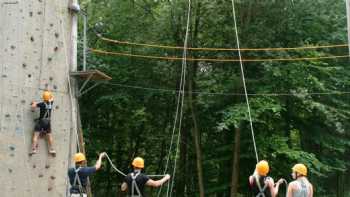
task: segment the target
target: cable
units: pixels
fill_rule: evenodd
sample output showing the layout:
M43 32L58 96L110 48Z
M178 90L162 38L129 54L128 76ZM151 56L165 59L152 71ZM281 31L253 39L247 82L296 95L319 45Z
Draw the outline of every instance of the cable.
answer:
M295 96L302 95L300 96L307 95L341 95L350 94L350 91L333 91L329 92L302 92L282 93L249 93L246 95L251 96L277 96L275 97L282 96ZM152 88L140 86L127 85L123 84L114 83L108 82L110 83L103 83L106 85L116 86L126 88L143 90L150 91L154 91L172 93L177 93L181 92L180 90L176 90L159 88ZM185 91L185 93L189 94L189 93L201 95L218 96L245 96L245 94L243 93L228 93L216 92L212 92L192 91L194 92Z
M174 166L172 176L172 180L168 185L167 197L168 195L169 197L169 191L170 191L170 197L171 197L173 193L172 193L175 180L176 171L177 163L177 159L179 152L179 147L181 135L182 122L184 99L184 93L186 81L187 60L187 51L188 41L190 26L191 6L191 0L188 0L188 4L187 21L185 38L184 45L182 66L183 68L183 76L184 80L182 90L182 102L180 110L180 116L178 130L179 130L178 133L177 140L176 149L174 161ZM170 190L169 190L169 186L170 186Z
M257 62L288 61L303 61L314 60L331 59L346 58L350 57L350 55L334 55L330 56L312 57L290 58L277 58L255 59L244 59L240 60L243 62ZM90 51L97 54L111 55L120 56L135 57L139 58L152 59L164 60L177 61L181 61L184 59L180 57L157 56L146 55L142 55L126 53L116 52L106 51L98 49L90 48ZM227 59L215 58L217 59L209 58L187 58L187 61L193 61L214 62L240 62L240 61L239 59Z
M297 50L318 49L331 48L335 48L348 47L348 44L333 44L335 45L331 45L311 46L291 47L281 48L282 47L276 48L243 48L239 50L241 51L278 51ZM100 34L96 34L101 40L112 43L116 44L120 44L137 46L146 47L157 48L170 49L183 50L184 48L185 47L177 46L172 46L156 44L134 43L136 42L121 41L108 38L104 37ZM188 50L199 51L238 51L238 49L232 48L192 48L190 47L186 49Z
M255 136L253 126L250 107L248 94L247 91L245 77L244 70L241 53L240 50L240 45L238 32L236 19L235 6L234 0L230 0L232 1L232 8L234 23L235 33L238 51L240 63L240 67L242 78L243 85L244 89L245 96L247 107L249 119L250 126L252 137L254 148L256 158L257 162L259 161L257 149L255 140Z

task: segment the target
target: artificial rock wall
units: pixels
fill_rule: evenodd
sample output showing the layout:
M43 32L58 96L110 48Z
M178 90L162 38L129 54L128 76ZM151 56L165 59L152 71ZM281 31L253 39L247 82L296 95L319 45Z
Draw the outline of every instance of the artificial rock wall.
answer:
M67 182L67 169L71 162L71 156L74 151L74 131L76 127L72 118L75 112L72 113L72 104L76 102L75 97L71 103L68 86L69 71L76 68L70 67L71 41L71 14L68 10L69 0L0 0L0 135L0 197L55 197L66 196ZM33 120L39 116L38 110L32 112L30 106L31 101L39 101L42 93L46 88L54 92L54 109L52 117L52 128L55 141L54 146L58 154L55 158L48 155L46 140L40 138L39 145L39 153L30 157L28 153L31 147L31 140L34 124Z

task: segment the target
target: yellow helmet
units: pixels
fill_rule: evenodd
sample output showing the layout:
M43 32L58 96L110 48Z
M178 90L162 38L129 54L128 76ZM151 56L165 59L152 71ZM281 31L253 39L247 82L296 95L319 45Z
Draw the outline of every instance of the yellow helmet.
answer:
M294 165L292 169L294 173L295 172L296 172L304 176L307 176L307 167L303 164L298 164Z
M269 172L269 165L267 161L263 160L259 162L256 165L256 169L257 173L261 176L266 176Z
M136 159L135 157L132 163L132 166L142 169L144 168L144 159L140 157L136 157Z
M48 101L53 98L52 93L49 91L44 91L43 95L42 96L42 97L44 101Z
M76 153L74 156L74 160L76 163L79 162L85 161L86 159L85 155L82 153Z

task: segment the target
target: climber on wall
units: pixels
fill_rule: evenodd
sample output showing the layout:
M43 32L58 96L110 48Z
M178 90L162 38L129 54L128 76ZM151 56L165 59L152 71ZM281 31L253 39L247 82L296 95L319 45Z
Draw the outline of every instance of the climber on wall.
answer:
M29 155L32 155L37 153L38 147L38 140L39 136L45 136L46 134L48 145L48 149L50 154L54 156L55 156L56 152L53 147L53 140L51 128L51 119L53 103L53 96L51 92L49 91L44 91L44 92L42 96L43 101L41 102L37 102L33 101L31 105L33 111L37 108L41 109L40 110L40 115L38 119L36 119L32 141L32 149Z

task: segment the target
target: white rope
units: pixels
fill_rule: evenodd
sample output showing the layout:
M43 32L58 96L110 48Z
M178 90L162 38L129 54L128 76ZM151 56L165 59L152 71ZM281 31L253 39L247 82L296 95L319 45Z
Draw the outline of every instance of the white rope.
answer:
M173 145L174 143L174 139L177 123L179 120L179 126L177 139L176 152L176 156L179 144L180 135L183 110L184 98L185 81L186 71L186 63L185 59L187 55L186 51L188 35L189 23L189 21L187 21L187 26L186 35L185 39L183 56L184 58L182 62L180 84L179 83L180 90L176 92L178 93L177 98L177 103L175 117L173 126L172 130L171 141L168 152L167 157L165 168L163 172L164 174L167 172L169 164L171 154ZM162 189L162 187L161 187L158 192L157 197L159 197L161 193ZM170 183L168 183L167 190L167 197L169 194L169 189ZM176 168L176 158L175 156L175 161L174 168ZM189 7L188 16L189 18L190 13L190 9ZM178 118L178 117L180 113L180 118Z
M251 114L251 111L249 101L246 85L244 70L242 58L240 49L240 45L238 33L236 18L235 5L234 0L230 0L232 1L232 10L234 22L235 32L237 46L241 71L242 78L244 90L246 101L249 119L251 132L253 143L254 147L255 155L257 162L259 161L257 149L255 140L255 136L253 126Z
M185 92L184 93L186 81L187 60L187 53L188 41L190 26L191 6L191 0L188 0L188 6L187 19L186 32L184 44L183 58L182 62L183 74L184 81L183 79L182 94L182 100L180 112L180 117L179 121L177 141L176 150L174 161L174 166L172 176L171 183L168 184L167 196L169 196L169 190L170 192L170 197L172 196L173 192L172 193L173 190L175 179L178 155L179 153L179 147L181 136L182 119L183 113L184 98ZM169 189L169 185L171 185L170 187L170 191Z
M113 169L120 174L124 176L128 176L127 175L117 168L114 164L106 152L105 156L106 154L106 157L110 164Z
M116 166L112 161L107 153L105 153L107 159L111 166L116 172L125 177L126 176L128 175L126 174L116 167ZM164 177L165 175L165 174L163 175L146 175L149 177Z

